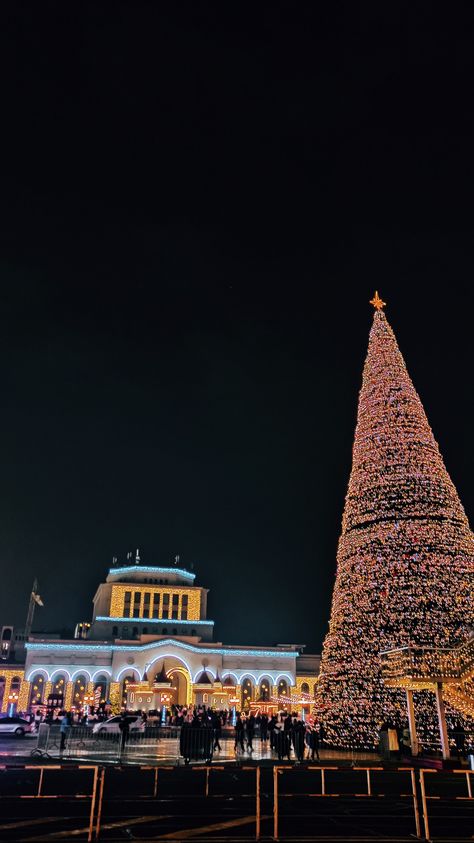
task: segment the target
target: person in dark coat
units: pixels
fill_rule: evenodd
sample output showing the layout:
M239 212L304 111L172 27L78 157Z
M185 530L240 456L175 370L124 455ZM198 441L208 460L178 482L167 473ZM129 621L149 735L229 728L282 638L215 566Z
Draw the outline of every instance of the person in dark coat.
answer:
M260 720L260 738L261 742L268 742L268 717L266 714L262 714Z
M214 731L214 750L221 750L219 739L222 735L222 728L220 716L215 712L212 715L212 727Z
M290 734L289 730L286 730L277 724L275 731L275 741L276 749L278 754L278 758L281 762L285 756L290 760Z
M119 729L121 734L120 749L120 755L124 752L129 736L130 728L130 719L126 712L123 712L120 718L119 723Z
M247 748L249 752L253 752L253 741L255 729L255 717L251 713L247 720L246 726L247 734Z
M301 763L304 759L305 735L305 727L303 722L295 718L292 729L292 740L295 753L298 762Z
M310 726L309 735L309 747L311 760L315 761L315 755L318 761L320 760L319 752L320 740L320 735L318 729L314 726Z
M275 749L276 745L276 736L275 732L277 720L276 716L272 715L268 723L268 731L270 735L270 739L271 749Z
M453 736L455 744L457 757L459 761L466 758L466 754L465 745L466 737L464 728L461 723L457 721L453 730Z
M243 753L245 749L244 744L244 724L242 720L241 714L242 713L238 712L236 717L235 732L235 738L234 751L237 751L239 745Z

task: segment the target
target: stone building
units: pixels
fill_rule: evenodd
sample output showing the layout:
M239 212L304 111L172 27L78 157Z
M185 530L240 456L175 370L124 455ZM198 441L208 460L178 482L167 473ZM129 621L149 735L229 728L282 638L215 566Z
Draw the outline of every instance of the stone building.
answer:
M78 624L77 638L70 640L33 636L25 643L26 655L24 666L0 665L0 692L2 712L12 705L19 711L54 700L66 708L109 703L116 712L122 707L152 709L171 704L206 704L221 708L247 708L256 703L299 709L303 706L308 710L312 705L319 667L319 657L302 654L302 645L249 646L227 645L213 641L214 622L207 618L207 589L195 584L195 574L183 568L131 565L110 568L106 581L100 584L93 600L93 616L91 622Z

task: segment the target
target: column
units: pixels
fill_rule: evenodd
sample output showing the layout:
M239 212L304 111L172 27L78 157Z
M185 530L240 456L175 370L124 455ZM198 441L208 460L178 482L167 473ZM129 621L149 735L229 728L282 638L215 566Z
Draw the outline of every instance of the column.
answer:
M65 688L64 705L66 711L70 711L73 701L73 696L74 682L68 681Z
M115 715L120 713L121 709L121 704L120 683L111 681L109 689L109 697L111 705L111 712Z
M2 712L7 712L8 710L9 702L8 698L10 693L11 688L12 674L11 672L5 672L5 682L4 695L2 703Z
M436 685L436 692L435 690L439 727L441 742L443 760L449 759L450 755L445 712L444 702L442 696L442 683L438 682Z
M29 697L30 689L30 682L23 677L21 681L18 703L18 711L25 712L28 710Z
M48 701L48 697L52 692L53 687L53 683L50 681L46 681L44 684L43 701L43 705L47 705Z
M413 700L413 690L406 688L406 694L407 708L410 736L410 740L412 756L415 757L418 755L418 742Z

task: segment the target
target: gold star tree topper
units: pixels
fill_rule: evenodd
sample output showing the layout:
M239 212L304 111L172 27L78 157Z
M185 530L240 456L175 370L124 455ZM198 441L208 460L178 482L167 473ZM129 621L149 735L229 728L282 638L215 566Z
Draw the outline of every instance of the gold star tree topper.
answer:
M382 310L385 305L386 307L386 302L383 301L379 296L378 291L375 291L375 294L373 298L370 302L374 307L377 311L378 311Z

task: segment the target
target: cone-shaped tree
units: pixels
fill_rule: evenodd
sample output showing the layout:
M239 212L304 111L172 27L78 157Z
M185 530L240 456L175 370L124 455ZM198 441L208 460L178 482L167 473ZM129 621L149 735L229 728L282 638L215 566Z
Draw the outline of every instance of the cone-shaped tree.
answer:
M407 645L450 647L465 639L467 626L474 623L474 545L466 515L446 469L423 408L409 376L393 332L380 308L383 304L376 293L374 318L360 393L351 472L338 548L336 577L329 630L324 643L316 708L323 712L335 742L368 747L377 743L377 727L381 721L405 708L399 692L384 687L380 676L380 651Z

